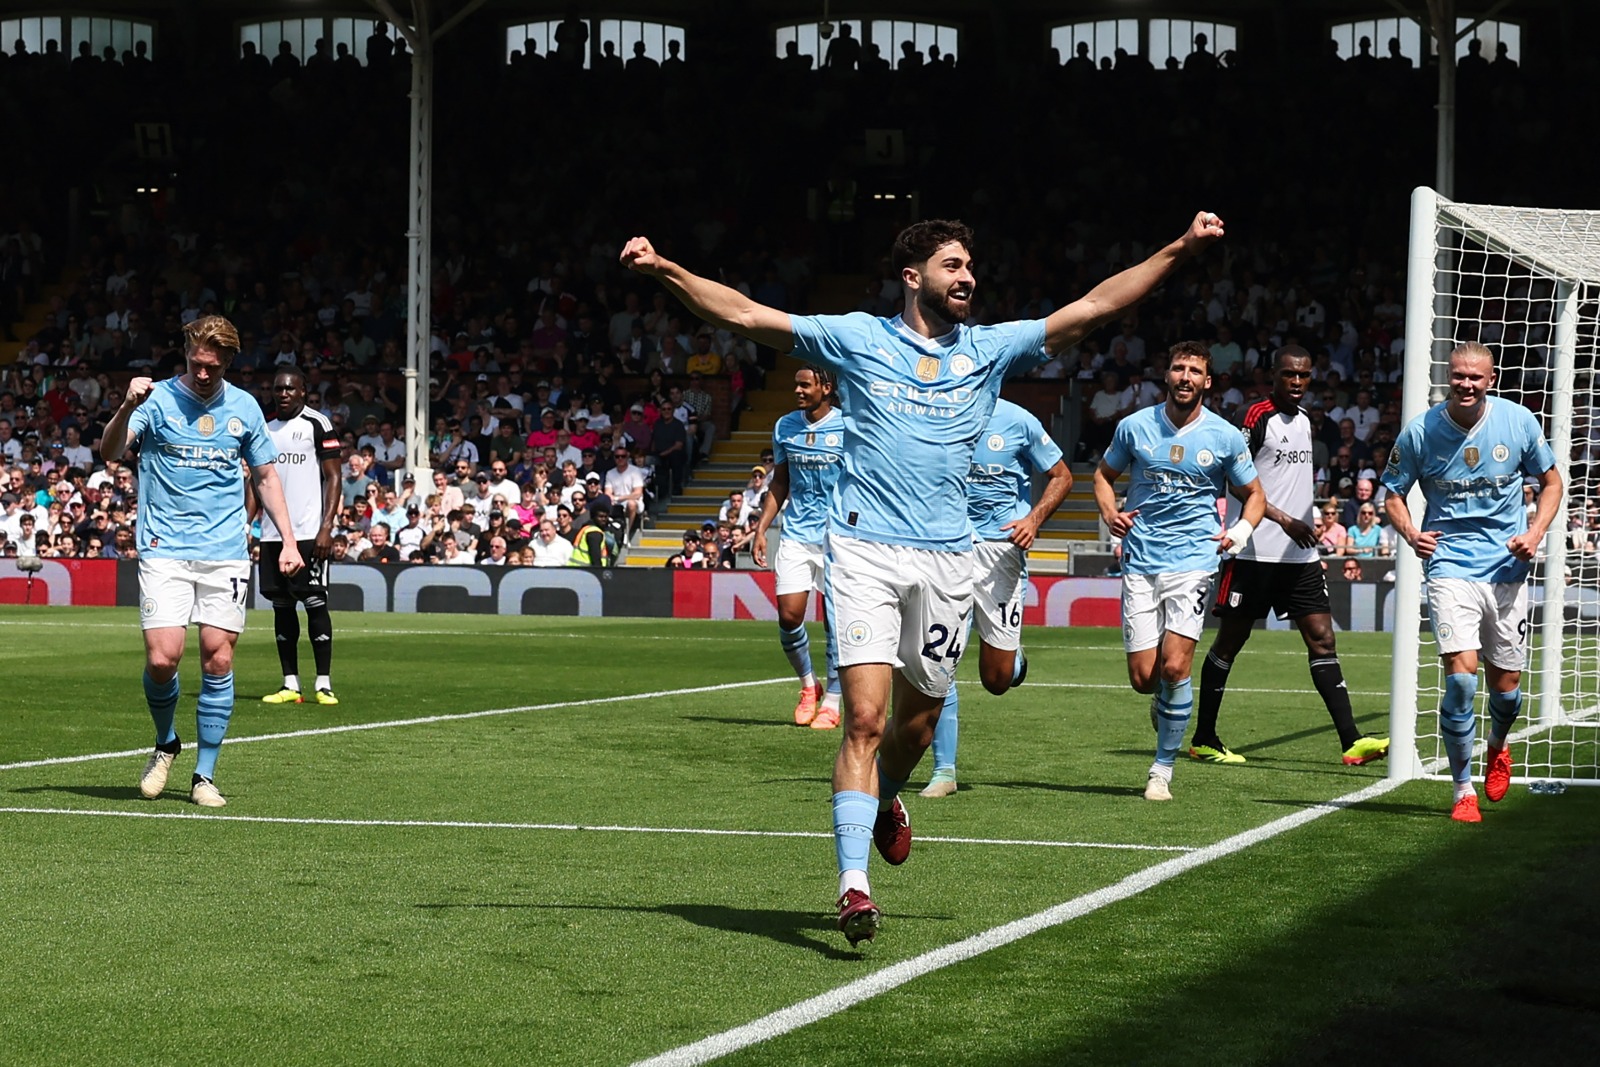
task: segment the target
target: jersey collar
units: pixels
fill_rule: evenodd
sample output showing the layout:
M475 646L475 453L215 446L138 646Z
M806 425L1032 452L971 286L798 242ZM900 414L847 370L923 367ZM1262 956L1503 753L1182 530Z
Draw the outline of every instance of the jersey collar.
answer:
M932 354L938 352L953 343L960 328L959 324L953 325L947 333L934 338L926 338L906 325L901 315L897 315L888 321L889 327L917 347Z
M211 398L203 398L185 383L183 376L180 375L172 379L177 390L204 408L214 406L222 401L230 384L223 380L221 386Z

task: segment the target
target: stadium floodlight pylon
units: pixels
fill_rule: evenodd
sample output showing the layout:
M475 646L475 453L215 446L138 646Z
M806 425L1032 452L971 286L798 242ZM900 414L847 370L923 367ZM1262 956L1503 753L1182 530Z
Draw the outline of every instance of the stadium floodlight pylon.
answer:
M1521 680L1525 703L1514 738L1518 782L1545 779L1600 785L1600 555L1592 549L1600 528L1573 532L1569 520L1575 514L1589 528L1587 503L1596 498L1600 461L1600 412L1596 411L1597 336L1600 332L1600 212L1455 203L1424 187L1412 196L1401 416L1406 422L1445 398L1449 351L1464 340L1484 341L1495 355L1499 377L1493 393L1522 403L1540 417L1568 494L1530 577L1529 662ZM1447 777L1437 712L1443 679L1431 634L1424 635L1423 564L1403 542L1399 547L1392 604L1394 647L1391 682L1389 775L1398 778ZM1486 685L1479 685L1479 760L1487 737ZM1412 489L1413 515L1422 516L1421 490Z

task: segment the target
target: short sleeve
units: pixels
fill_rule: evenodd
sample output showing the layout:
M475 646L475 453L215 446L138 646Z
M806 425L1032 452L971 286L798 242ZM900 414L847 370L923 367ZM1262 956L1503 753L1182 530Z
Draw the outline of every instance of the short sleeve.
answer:
M1381 477L1381 482L1387 491L1403 496L1407 494L1420 477L1420 459L1417 446L1418 433L1414 424L1402 431L1391 452Z
M1526 474L1538 476L1556 465L1555 456L1544 436L1543 431L1534 415L1524 409L1522 419L1524 425L1525 439L1522 457L1521 468Z
M267 429L264 419L259 410L255 409L244 415L245 426L241 441L244 458L252 468L275 463L278 457L278 451Z
M1110 443L1103 454L1102 461L1109 467L1120 472L1127 471L1132 461L1134 442L1131 429L1131 420L1125 419L1116 424Z
M863 346L867 323L872 321L871 316L859 312L841 316L829 315L805 316L792 315L790 319L795 341L794 355L800 359L834 369L845 366L853 352Z
M787 455L783 439L780 432L781 418L779 424L775 425L772 437L773 451L773 466L787 462Z
M1243 432L1230 426L1230 430L1234 439L1233 453L1230 459L1228 474L1230 483L1237 486L1248 485L1259 477L1253 461L1248 442Z
M1000 324L990 328L1002 332L1000 350L997 354L997 361L1002 366L1002 377L1014 377L1025 373L1049 361L1052 357L1045 347L1046 333L1045 319L1034 319Z
M127 444L136 447L141 441L144 435L149 429L154 398L151 396L130 414L127 424Z
M1036 471L1046 471L1054 467L1063 457L1062 451L1044 429L1041 423L1035 418L1030 418L1025 425L1029 434L1027 450L1028 458Z

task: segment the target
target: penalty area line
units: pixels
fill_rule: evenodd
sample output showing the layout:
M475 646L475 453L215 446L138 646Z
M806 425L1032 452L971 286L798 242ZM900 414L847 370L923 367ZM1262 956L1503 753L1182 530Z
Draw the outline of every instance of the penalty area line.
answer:
M1191 870L1228 857L1339 810L1377 798L1405 783L1385 778L1366 788L1313 806L1137 872L1112 885L907 960L722 1033L637 1061L632 1067L695 1067L827 1018L926 975L1002 947L1052 927L1059 926L1142 893Z
M92 809L66 809L16 806L0 808L0 814L176 820L215 823L240 823L363 828L420 828L619 833L729 837L835 839L832 832L673 827L441 820L361 819L321 817L285 817L242 815L219 815L166 811L127 811ZM919 837L917 842L995 846L1115 850L1184 853L1195 851L1191 846L1159 845L1131 843L942 837Z
M640 700L718 692L794 682L792 676L567 701L363 723L347 724L225 739L222 744L230 745L302 738L410 726L453 722L538 711L597 706ZM149 754L149 746L137 749L41 759L0 764L0 771L86 762Z

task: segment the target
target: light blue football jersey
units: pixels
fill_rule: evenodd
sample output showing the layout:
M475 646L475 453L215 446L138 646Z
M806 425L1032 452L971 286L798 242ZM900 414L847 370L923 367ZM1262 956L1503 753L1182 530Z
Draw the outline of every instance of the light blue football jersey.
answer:
M1473 428L1466 432L1450 418L1443 402L1411 421L1400 434L1381 478L1388 491L1404 495L1419 482L1427 505L1419 530L1441 532L1435 553L1425 565L1427 575L1494 583L1525 581L1530 565L1513 557L1506 542L1527 530L1521 487L1524 475L1538 476L1556 464L1536 417L1525 407L1499 397L1485 397L1485 411Z
M1062 457L1062 453L1035 416L1016 404L1002 398L998 401L985 431L978 441L969 470L967 489L968 513L977 539L1007 541L1010 535L1001 528L1007 523L1026 516L1032 508L1032 472L1050 470Z
M843 467L844 447L844 419L838 407L831 407L827 415L812 423L805 411L793 411L779 418L773 433L774 464L787 463L789 488L782 515L784 538L801 544L820 545L824 543L834 492Z
M1109 467L1130 473L1131 483L1124 510L1140 512L1123 544L1124 573L1156 574L1215 569L1222 521L1217 504L1228 484L1247 485L1258 477L1246 440L1240 429L1208 409L1200 408L1200 416L1180 429L1173 426L1163 404L1136 412L1118 423L1103 459Z
M246 392L224 383L219 394L204 401L177 378L156 382L147 400L131 414L128 426L129 442L139 450L140 502L137 527L138 547L141 557L209 561L249 559L248 526L245 513L243 460L253 467L274 463L278 454L257 401Z
M966 505L966 481L974 449L993 410L1003 378L1024 372L1046 360L1044 319L975 327L960 324L938 339L923 338L900 321L855 312L844 316L791 316L796 356L835 371L845 430L844 471L840 477L830 518L830 532L877 542L942 551L971 551L971 528Z

